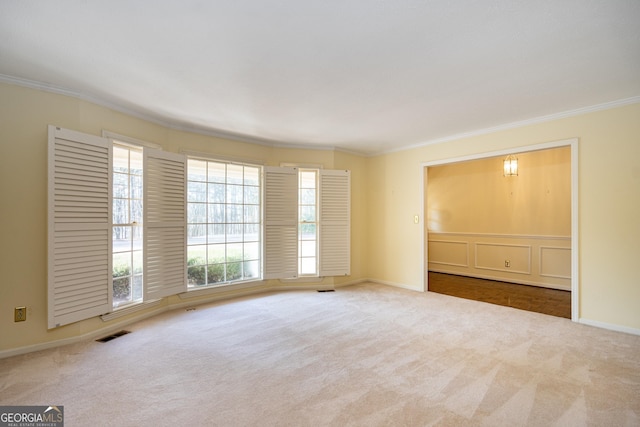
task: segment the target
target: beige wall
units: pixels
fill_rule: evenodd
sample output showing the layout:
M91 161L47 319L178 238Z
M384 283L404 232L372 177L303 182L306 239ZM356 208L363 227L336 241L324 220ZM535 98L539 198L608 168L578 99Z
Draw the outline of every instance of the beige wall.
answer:
M570 146L522 153L517 153L519 164L519 176L503 177L503 156L429 167L427 177L427 227L432 232L463 232L509 234L544 236L571 236L571 155Z
M422 184L422 164L507 149L517 151L519 147L574 138L579 138L579 208L579 275L580 317L588 322L640 331L640 270L636 265L640 255L640 152L640 103L622 107L441 143L385 155L370 159L368 174L370 179L368 208L371 213L369 232L369 276L390 283L397 283L417 289L421 288L424 274L421 261L423 222L419 226L413 225L413 215L420 211Z
M87 102L60 95L0 83L0 351L21 348L88 335L106 326L96 318L48 331L46 327L46 255L47 123L96 135L104 129L160 144L167 152L185 149L258 159L274 165L284 162L322 163L327 168L351 169L352 176L352 277L331 279L331 283L342 284L366 278L419 290L423 280L422 264L424 218L414 225L413 216L422 212L422 163L575 137L580 139L579 178L580 192L580 316L594 322L640 330L640 271L635 265L640 257L640 166L640 104L469 138L368 158L335 151L287 149L250 144L176 131ZM13 323L13 307L27 305L28 321ZM162 302L166 306L184 303L173 297Z
M328 168L350 169L352 174L352 218L365 212L365 158L331 150L308 150L273 147L239 142L174 130L138 119L88 102L56 94L0 83L0 237L0 355L3 350L36 347L47 342L63 342L78 336L89 336L94 332L116 327L134 318L148 314L149 310L106 323L97 317L52 330L47 330L47 269L47 125L50 124L99 136L105 130L159 144L164 150L172 152L187 150L224 156L257 160L269 165L278 165L282 162L313 163ZM327 286L346 284L366 277L366 259L363 253L366 242L366 221L352 220L352 273L350 277L326 278L320 282L307 285L298 283L273 281L266 283L257 283L257 287ZM175 296L162 301L160 309L198 303L198 297L187 301ZM17 306L27 306L27 322L13 323L13 309ZM233 296L234 292L223 292L201 297L202 301L213 298Z
M427 257L429 270L566 290L571 290L571 147L565 147L517 153L520 176L503 177L503 162L505 155L428 167L425 176L425 206L428 241Z

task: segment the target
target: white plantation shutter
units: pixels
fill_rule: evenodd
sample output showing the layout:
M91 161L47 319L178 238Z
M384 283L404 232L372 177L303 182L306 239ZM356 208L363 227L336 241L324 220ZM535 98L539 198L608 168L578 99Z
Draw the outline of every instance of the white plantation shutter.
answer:
M107 139L50 126L48 130L48 325L49 329L110 312L112 308L111 235L111 145Z
M288 278L297 278L298 259L298 177L296 168L264 167L264 174L264 264L263 279Z
M186 156L152 149L144 149L144 175L143 179L144 209L144 300L150 300L187 291L186 274L186 221L187 217L186 202Z
M319 272L320 276L350 275L350 171L340 170L320 170L319 221L319 241L320 245Z

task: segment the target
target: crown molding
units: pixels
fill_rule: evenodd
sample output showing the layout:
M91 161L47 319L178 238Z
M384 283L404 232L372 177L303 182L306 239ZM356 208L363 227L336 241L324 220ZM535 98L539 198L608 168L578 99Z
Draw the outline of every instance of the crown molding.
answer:
M628 98L622 99L566 111L524 120L509 123L487 128L456 134L449 136L426 141L395 149L379 152L370 156L370 157L398 152L419 148L430 145L438 144L460 139L484 135L501 131L537 124L548 122L564 118L621 107L633 104L640 103L640 95Z
M82 92L47 83L6 75L0 73L0 82L75 98L94 104L168 128L172 130L188 132L208 136L247 143L277 148L283 148L330 151L340 151L361 156L366 154L336 147L316 144L292 143L287 143L267 138L262 138L231 132L208 128L170 119L157 115L146 113L115 103L111 102L99 97Z
M330 146L316 144L288 143L267 138L255 137L237 133L208 128L170 119L157 115L147 113L105 100L96 96L47 83L6 75L0 73L0 83L6 83L76 98L120 112L170 129L241 142L277 148L303 149L310 150L337 151L363 157L374 157L423 147L512 129L605 110L640 103L640 96L636 96L538 117L452 135L425 141L388 150L370 153Z

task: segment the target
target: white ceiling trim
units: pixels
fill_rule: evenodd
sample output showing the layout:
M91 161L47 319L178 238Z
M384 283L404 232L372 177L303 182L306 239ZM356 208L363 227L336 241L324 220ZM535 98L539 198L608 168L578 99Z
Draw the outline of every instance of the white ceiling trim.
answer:
M506 130L527 126L609 109L640 103L640 96L636 96L538 117L504 124L496 126L434 139L415 144L400 147L396 149L386 150L370 154L327 145L285 143L278 141L253 137L199 127L182 123L132 109L83 92L76 91L50 84L12 76L0 74L0 83L5 83L72 97L114 110L170 129L265 146L283 148L333 151L337 151L365 157L371 157L414 149L436 144L493 133Z
M478 130L452 135L447 137L439 138L395 149L387 150L380 152L374 155L390 154L388 153L398 152L451 141L494 133L502 131L561 119L625 106L640 103L640 95L632 97L566 111L538 117L514 122Z

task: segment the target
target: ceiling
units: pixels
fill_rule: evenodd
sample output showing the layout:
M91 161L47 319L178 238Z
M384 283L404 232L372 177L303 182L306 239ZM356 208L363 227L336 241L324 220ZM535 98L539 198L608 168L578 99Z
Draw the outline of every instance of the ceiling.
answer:
M0 81L29 85L70 94L173 127L267 144L340 149L369 155L442 141L452 137L607 105L640 101L640 0L339 0L317 1L291 0L139 0L97 1L75 0L0 0Z

